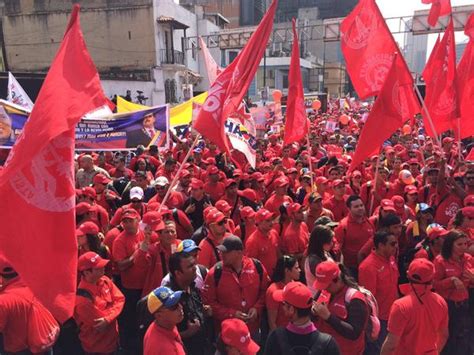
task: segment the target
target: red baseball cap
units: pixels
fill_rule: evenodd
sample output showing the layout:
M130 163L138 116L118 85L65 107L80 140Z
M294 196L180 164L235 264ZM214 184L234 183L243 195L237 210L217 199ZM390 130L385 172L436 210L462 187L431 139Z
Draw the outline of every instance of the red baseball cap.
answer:
M78 204L77 204L75 208L76 210L76 215L80 216L85 214L85 213L89 212L92 206L88 203L86 202L82 202Z
M344 181L340 179L337 179L332 182L332 187L336 187L340 185L345 185L345 182Z
M86 221L79 226L79 229L85 234L91 234L95 235L99 233L99 227L94 222L90 221Z
M418 194L418 190L416 186L412 185L407 185L406 187L405 185L404 192L407 194Z
M245 206L247 207L243 207L240 211L240 216L243 218L254 218L256 214L254 210L249 206Z
M255 215L256 223L259 223L268 220L274 219L275 217L274 213L271 212L264 208L262 208L258 210Z
M182 170L180 174L180 178L184 178L190 176L191 176L191 174L189 170L183 169L185 170Z
M223 342L227 345L237 349L241 354L248 355L255 355L260 349L257 343L252 340L248 327L242 320L235 318L225 319L221 324L221 337Z
M435 268L433 263L427 259L423 258L415 258L410 264L408 269L407 274L408 279L414 283L424 284L432 281L434 277L435 272Z
M313 287L318 290L323 290L327 288L331 283L335 279L339 276L341 272L338 265L332 261L325 261L319 264L318 264L315 270L315 281Z
M94 175L93 182L95 184L107 184L111 182L113 181L107 177L103 174L99 174L101 173Z
M287 207L287 211L290 216L299 211L304 207L301 204L297 203L292 203Z
M312 307L312 294L308 287L300 282L293 281L288 283L282 290L278 290L273 293L273 299L278 302L285 302L297 308L302 309L306 309Z
M191 185L190 183L191 189L196 189L194 190L200 189L204 187L204 183L201 180L194 178L191 179Z
M86 252L79 257L78 262L78 270L81 271L89 269L93 269L102 268L106 266L109 262L111 260L104 259L94 252Z
M129 208L122 212L121 219L121 221L128 218L129 219L140 219L140 215L139 214L135 209L131 208Z
M461 210L463 217L467 217L471 219L473 219L474 217L474 206L469 206L467 207L463 207Z
M397 195L393 195L395 196L392 196L391 201L393 202L394 206L397 211L404 211L405 201L402 196Z
M95 199L97 195L97 194L94 188L90 187L84 187L82 190L82 194L88 197Z
M243 197L251 201L256 203L258 199L256 192L253 189L247 188L248 189L240 190L237 192L239 196Z
M151 211L144 214L142 221L141 220L142 225L146 225L150 226L153 231L158 231L163 230L165 226L163 221L162 218L162 212L152 211Z
M318 185L327 183L329 181L326 177L322 176L320 176L315 179L315 183Z
M224 214L222 212L215 208L211 209L213 210L209 210L209 211L205 216L205 221L207 225L214 224L212 223L217 223L225 219L226 218Z
M214 165L211 165L207 167L207 173L210 175L214 174L218 174L219 173L219 169Z
M241 169L236 169L233 171L233 175L231 176L236 177L240 177L244 174L243 173Z
M452 143L454 142L454 138L450 137L445 137L444 139L443 137L442 144Z
M474 195L470 194L472 195L469 195L465 198L463 202L465 207L466 206L474 205Z
M382 199L380 204L380 208L384 210L385 211L391 211L396 212L396 209L393 201L389 199Z
M236 185L238 183L233 179L227 179L225 182L225 188L227 188L234 184Z
M289 182L287 177L283 176L279 177L280 178L275 179L274 184L275 187L284 187L289 185Z
M439 237L443 237L447 235L450 232L440 225L435 223L428 225L426 232L427 230L427 235L429 240L433 240Z
M232 206L230 206L230 205L227 201L223 200L220 200L215 203L215 208L224 213L226 213L232 210Z
M262 173L258 172L253 172L255 173L252 173L250 177L251 177L251 180L262 181L264 181L264 178Z

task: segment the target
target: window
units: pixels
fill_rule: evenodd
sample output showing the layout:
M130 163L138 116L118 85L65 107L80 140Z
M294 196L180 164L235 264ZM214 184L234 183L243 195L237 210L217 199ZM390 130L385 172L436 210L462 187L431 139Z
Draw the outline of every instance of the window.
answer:
M194 42L192 44L191 51L192 55L192 59L194 59L195 61L196 57L196 46Z
M237 57L238 53L237 51L229 51L229 64L233 62L233 60Z
M290 86L289 85L288 74L283 74L282 79L283 77L283 88L286 89Z

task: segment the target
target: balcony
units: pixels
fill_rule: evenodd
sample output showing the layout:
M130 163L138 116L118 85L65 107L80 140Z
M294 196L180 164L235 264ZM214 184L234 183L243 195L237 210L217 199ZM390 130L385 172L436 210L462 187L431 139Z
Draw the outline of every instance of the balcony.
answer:
M161 49L160 58L161 64L176 65L185 65L185 58L184 53L176 50L173 50Z

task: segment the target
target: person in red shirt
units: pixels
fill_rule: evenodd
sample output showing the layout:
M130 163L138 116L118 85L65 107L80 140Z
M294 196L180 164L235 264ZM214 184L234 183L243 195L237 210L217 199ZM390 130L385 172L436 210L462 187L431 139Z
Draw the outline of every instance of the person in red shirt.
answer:
M121 200L120 196L112 190L107 188L112 181L112 180L102 174L96 174L93 179L93 187L96 192L95 200L97 204L103 207L109 214L113 212L116 208L116 204Z
M149 201L149 203L157 202L162 203L163 200L167 192L170 187L170 183L166 177L161 176L155 180L154 187L156 191L156 195L152 197ZM176 191L171 190L168 197L167 196L166 206L170 208L175 208L182 209L184 203L184 199L182 194Z
M376 206L380 204L381 200L389 197L390 188L390 184L387 180L388 176L388 170L384 167L378 167L378 178L376 182L375 179L368 181L362 185L361 190L360 196L364 204L369 215L372 213Z
M217 247L222 241L226 233L226 219L224 214L213 207L210 211L205 214L205 222L208 227L208 235L199 243L200 250L197 258L198 264L204 265L207 269L211 267L217 262L220 261L220 256L218 252Z
M374 296L377 301L379 308L379 316L381 327L378 340L367 345L367 351L371 353L379 353L383 343L387 334L387 327L390 310L393 303L398 297L398 283L399 273L395 257L398 246L398 237L386 231L377 231L374 236L374 243L375 249L371 253L359 266L359 284L369 290Z
M349 215L341 220L340 224L335 230L335 237L341 250L344 260L345 266L349 268L353 275L353 276L357 277L358 267L358 253L365 243L373 237L375 230L373 225L371 224L366 216L366 212L365 207L360 197L356 195L353 195L348 198L346 202L349 209Z
M452 230L446 235L441 252L434 260L435 271L434 280L434 289L438 293L447 301L449 312L449 337L445 348L446 354L463 354L472 353L472 348L470 352L470 326L471 318L469 306L469 292L474 286L474 262L472 257L466 253L468 237L462 231Z
M174 208L175 209L170 209L163 207L160 212L162 217L165 222L169 220L174 222L176 226L177 238L181 240L190 238L194 231L194 229L188 216L180 209Z
M406 295L395 301L390 312L388 324L388 334L381 350L381 355L403 355L436 354L441 353L448 337L448 306L441 296L432 291L432 286L434 274L434 265L426 259L414 259L409 266L407 273L410 285L403 285L402 292Z
M304 207L297 203L292 203L287 208L288 215L290 219L290 223L287 225L282 234L280 248L283 254L291 255L295 256L298 260L301 268L303 268L303 258L309 242L309 233L308 228L304 220Z
M245 242L245 255L252 258L258 259L264 266L270 276L271 277L275 268L279 254L279 239L277 231L272 227L275 219L275 215L262 207L255 215L255 221L258 228L249 237Z
M235 235L240 237L245 244L249 237L257 230L255 218L255 212L250 206L246 206L240 209L240 214L241 220L240 224L236 227L235 231Z
M332 212L334 216L334 221L338 222L348 214L348 210L345 202L345 198L346 186L344 181L340 179L337 179L332 182L333 196L323 202L324 207Z
M219 200L215 203L215 207L225 215L227 223L226 228L229 233L234 234L235 234L235 226L234 222L231 218L231 213L233 209L231 205L225 200Z
M415 249L417 250L415 254L415 258L424 258L429 260L433 262L436 257L441 253L443 242L444 244L444 239L449 232L437 223L433 223L428 226L427 231L427 237L421 242L417 245Z
M267 201L264 206L267 210L278 215L280 214L280 209L279 211L280 206L286 202L291 203L293 202L291 198L287 195L287 191L289 184L288 178L282 176L274 180L273 184L275 188L275 192Z
M135 210L138 214L141 219L147 211L147 204L143 201L144 197L144 193L142 187L134 186L130 191L130 197L131 203L123 206L118 209L117 210L114 215L110 222L110 226L116 226L120 223L122 219L122 215L125 210L131 209Z
M219 181L219 170L216 166L212 165L207 168L207 175L208 181L204 185L204 192L210 196L213 203L217 201L224 195L226 187L223 183Z
M81 281L79 282L78 289L74 311L74 318L79 329L79 338L86 354L110 354L117 350L119 341L118 326L117 319L123 308L125 300L124 295L107 276L104 276L104 270L109 261L102 258L94 252L87 252L79 257L78 264L78 269L81 275Z
M270 282L268 275L265 269L258 260L249 258L243 255L243 244L239 237L233 236L227 236L218 247L222 255L223 261L210 269L205 280L205 286L203 292L203 302L211 306L214 319L218 326L224 319L233 318L237 318L246 322L252 335L256 336L260 325L260 318L265 302L265 294ZM216 279L216 272L221 273L217 281Z
M90 187L86 187L82 189L84 201L90 204L90 208L88 212L87 219L92 221L97 224L102 232L105 233L108 231L109 225L109 214L105 208L96 203L97 194L94 188Z
M143 343L144 355L174 354L175 355L185 355L184 346L178 330L177 325L184 319L184 312L180 300L184 291L173 291L167 287L162 286L156 289L149 294L147 298L147 304L148 310L153 316L154 320L150 325L146 332Z
M282 164L285 169L295 168L295 160L292 158L290 156L291 147L288 145L284 147L282 153Z
M306 217L306 223L308 227L308 230L312 231L316 221L319 217L323 216L327 216L334 222L334 215L330 210L323 207L323 199L321 194L314 192L310 194L305 198L305 205L310 207L307 212Z
M156 172L155 177L157 178L161 176L167 177L168 181L172 181L173 179L176 167L176 162L175 160L171 158L167 158L164 165L159 169Z
M125 157L123 156L119 156L114 159L114 163L115 167L109 170L108 172L113 179L126 178L127 180L131 180L134 176L134 172L130 169L126 168L125 163Z

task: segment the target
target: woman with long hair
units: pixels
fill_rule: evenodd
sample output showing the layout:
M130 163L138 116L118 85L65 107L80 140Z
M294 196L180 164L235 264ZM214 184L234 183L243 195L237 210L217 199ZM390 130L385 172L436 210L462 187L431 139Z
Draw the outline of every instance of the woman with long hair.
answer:
M268 322L270 331L272 331L278 327L287 325L290 320L286 315L283 308L283 304L275 301L273 298L273 294L275 291L283 289L288 282L299 280L301 271L296 258L288 255L283 255L278 260L273 275L273 283L268 288L266 292L266 304L268 315Z
M471 354L474 349L470 349L470 333L472 325L472 310L469 309L469 290L474 287L474 263L472 257L466 252L468 240L466 234L458 230L451 230L445 238L441 252L434 260L435 269L434 284L434 290L446 299L448 305L449 319L449 337L443 352L445 354L455 355L460 354Z

